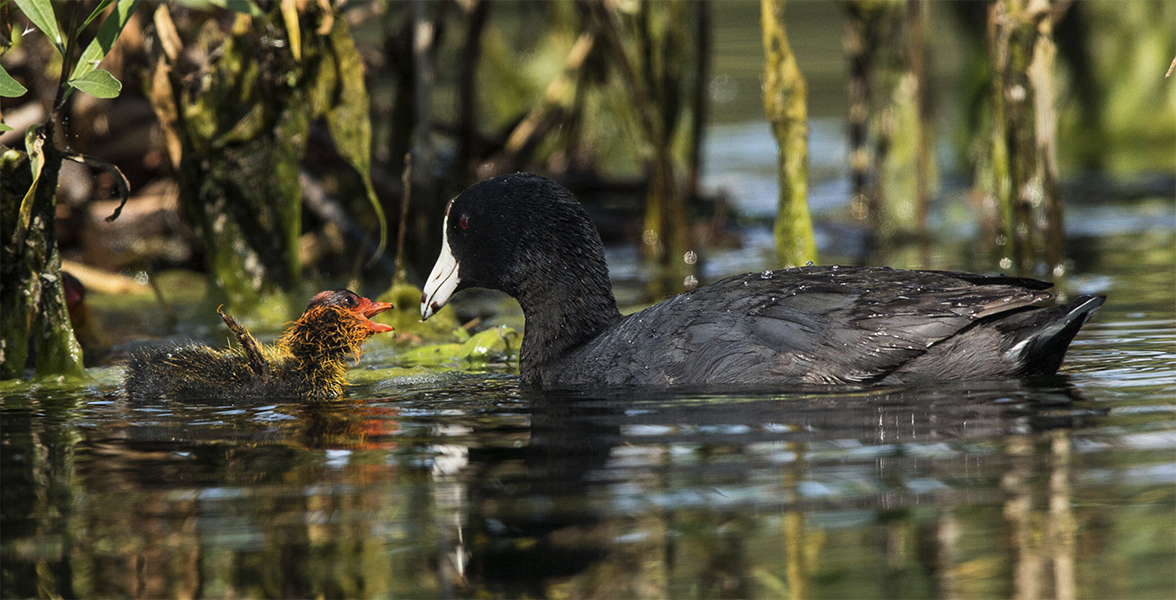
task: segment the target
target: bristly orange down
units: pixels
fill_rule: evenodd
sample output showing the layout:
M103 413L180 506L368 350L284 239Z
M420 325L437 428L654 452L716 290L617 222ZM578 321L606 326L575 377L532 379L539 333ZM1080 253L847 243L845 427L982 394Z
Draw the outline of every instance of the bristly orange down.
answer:
M347 290L323 291L312 299L305 311L272 346L260 345L245 328L218 309L218 313L238 338L241 347L216 350L202 344L153 349L132 355L127 364L124 387L128 396L137 399L187 399L288 398L324 399L336 398L346 393L348 361L360 359L363 343L374 334L392 331L393 327L371 321L371 317L392 307L390 303L374 302Z

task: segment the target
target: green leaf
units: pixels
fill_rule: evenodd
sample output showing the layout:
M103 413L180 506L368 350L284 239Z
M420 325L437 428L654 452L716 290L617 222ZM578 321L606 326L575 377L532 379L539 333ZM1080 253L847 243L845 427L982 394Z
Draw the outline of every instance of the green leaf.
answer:
M13 128L5 123L1 122L0 123L0 133L1 133L14 130L13 129Z
M64 55L64 44L50 0L15 0L16 4L30 21L50 39L60 54Z
M513 329L504 325L479 332L462 343L450 343L421 346L404 351L397 355L397 362L412 365L448 365L465 363L474 366L483 365L498 360L511 360L518 352L520 335Z
M234 12L248 14L253 17L261 17L265 13L251 0L211 0L210 3L215 6L221 7L230 10Z
M18 82L0 65L0 97L9 97L14 98L22 95L28 91Z
M102 24L97 35L84 50L77 63L71 75L70 84L81 80L88 74L94 71L102 60L111 49L134 10L140 0L118 0L115 10ZM114 96L102 96L76 85L75 87L98 97L114 97ZM121 89L120 83L114 92L115 97ZM110 79L115 80L111 75Z
M20 205L15 238L15 244L18 249L22 247L31 221L32 209L45 161L45 156L43 150L46 139L45 126L29 127L25 137L26 150L32 175L32 182Z
M99 98L113 98L118 96L121 91L121 83L108 72L100 69L96 69L87 73L81 77L71 79L68 83L73 87L83 92Z
M116 0L102 0L87 19L83 23L81 27L83 29L103 12L108 7Z
M368 262L368 266L372 265L384 250L387 240L387 225L384 213L375 191L370 172L371 138L370 101L366 86L363 62L344 19L336 19L329 35L331 43L326 46L337 66L339 91L337 103L329 107L326 114L326 122L339 154L359 173L366 189L369 203L375 213L380 229L380 237L378 247Z

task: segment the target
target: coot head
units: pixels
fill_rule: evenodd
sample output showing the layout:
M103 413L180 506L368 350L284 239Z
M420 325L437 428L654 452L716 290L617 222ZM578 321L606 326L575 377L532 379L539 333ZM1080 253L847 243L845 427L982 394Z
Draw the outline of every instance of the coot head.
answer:
M571 297L606 295L615 312L601 240L589 217L570 192L555 182L532 174L519 173L492 178L471 186L447 205L440 256L426 283L422 297L422 317L427 318L444 306L456 291L469 287L479 287L500 290L518 299L526 312L529 299L549 296L556 292Z

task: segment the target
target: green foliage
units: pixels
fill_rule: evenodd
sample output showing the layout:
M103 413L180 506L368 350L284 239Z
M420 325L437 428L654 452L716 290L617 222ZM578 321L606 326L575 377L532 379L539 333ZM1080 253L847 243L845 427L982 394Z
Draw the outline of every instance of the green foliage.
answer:
M121 90L121 84L108 72L98 69L97 66L110 51L136 7L139 0L118 0L113 13L103 23L97 35L88 45L81 55L72 71L68 84L77 89L100 98L115 98ZM111 3L107 1L102 3L86 21L87 24Z
M26 149L32 178L31 183L20 204L15 229L15 241L17 247L22 246L32 218L32 208L45 163L44 144L47 138L44 128L33 127L28 130L25 137Z
M121 83L108 72L103 70L93 70L82 76L71 79L68 83L71 87L99 98L113 98L118 96L122 87Z
M114 0L102 0L80 26L83 28L87 26L111 5L116 1Z
M103 21L98 33L72 64L62 64L61 88L55 109L63 105L74 88L100 98L114 98L121 92L121 84L109 73L96 67L110 51L140 0L118 0L113 14ZM15 0L16 4L35 26L50 39L58 53L64 58L70 58L73 43L77 44L77 37L81 30L112 4L115 0L103 0L76 30L65 32L69 36L63 39L52 4L49 0ZM27 91L4 72L0 77L0 95L14 97L22 95Z
M14 0L17 5L34 26L47 36L61 55L66 55L66 41L62 37L52 5L49 0Z
M139 0L119 0L112 15L104 21L95 39L79 54L75 49L80 31L114 2L103 1L80 26L63 34L50 0L16 0L17 5L35 26L47 36L63 60L55 105L46 123L30 127L25 136L26 154L6 154L4 158L5 184L0 192L3 219L1 239L12 241L3 247L1 265L5 285L0 287L0 305L4 316L0 333L0 380L23 377L30 346L35 353L35 375L40 380L84 376L81 349L74 334L66 308L61 272L61 259L56 236L56 191L59 171L64 158L82 158L55 147L53 133L58 114L74 88L101 98L114 98L122 86L110 73L97 68L117 39ZM0 69L0 96L22 96L27 90ZM28 173L19 173L27 160Z
M0 97L8 97L13 98L21 96L28 90L18 82L0 65Z
M363 62L348 28L342 25L335 25L329 32L326 48L334 60L324 61L323 69L336 68L337 85L332 89L318 84L314 100L323 105L325 118L338 152L355 170L361 177L369 203L375 214L380 227L380 240L372 260L376 259L385 247L387 239L386 219L371 179L371 145L372 129L370 115L370 102L365 83ZM327 78L320 77L320 82Z
M1145 171L1172 172L1176 167L1176 154L1173 150L1173 140L1176 136L1176 75L1166 78L1165 73L1176 53L1176 2L1082 2L1070 6L1087 25L1077 43L1083 54L1082 61L1062 64L1061 83L1058 87L1059 115L1058 121L1059 157L1063 167L1091 171L1105 169L1119 174Z
M209 277L230 311L247 317L267 294L297 289L301 271L299 256L302 196L299 175L313 120L324 119L339 153L356 169L381 228L381 241L386 237L383 214L370 179L370 110L362 63L346 22L311 5L298 14L274 5L258 19L239 15L228 37L222 37L214 20L208 20L194 44L200 55L216 57L200 69L208 74L197 88L185 83L192 67L161 56L153 81L152 101L169 138L177 140L172 157L179 166L181 201L189 220L204 240ZM325 34L314 34L316 18L331 25ZM159 7L155 20L171 19L166 6ZM286 44L270 44L269 37L286 35Z
M396 357L397 363L415 365L451 365L474 366L485 365L491 362L509 360L517 355L521 337L513 328L501 326L482 331L461 342L421 346L401 353Z

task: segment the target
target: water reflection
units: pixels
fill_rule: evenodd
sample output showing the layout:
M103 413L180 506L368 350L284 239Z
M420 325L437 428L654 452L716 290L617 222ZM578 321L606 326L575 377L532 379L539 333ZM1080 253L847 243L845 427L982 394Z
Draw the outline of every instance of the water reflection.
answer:
M997 385L789 395L765 399L724 395L647 395L636 403L630 395L529 395L533 407L530 444L470 453L467 524L457 536L465 541L465 568L458 572L463 590L508 595L755 597L810 597L812 589L828 578L828 524L838 528L846 517L879 530L879 561L896 575L871 592L850 581L849 594L911 595L959 595L952 592L960 526L951 509L956 505L990 504L993 511L1010 495L1003 508L1011 528L1041 511L1033 511L1035 489L1028 476L1013 480L1002 474L1015 464L1032 472L1033 462L1053 462L1047 453L1034 454L1042 439L1065 438L1084 412L1072 410L1078 394L1065 384L1044 387ZM1043 539L1026 538L1011 549L1026 556L1016 564L1038 564ZM918 574L925 554L943 557L939 567ZM1014 590L989 590L1006 595L1024 586L1038 586L1034 577L1016 578ZM928 507L939 513L926 524L914 514ZM973 573L982 579L998 576L999 569ZM1027 596L1037 596L1038 587L1025 587ZM1049 539L1048 548L1067 549Z
M467 385L411 388L391 397L322 404L134 404L103 393L65 400L18 394L4 397L3 460L3 572L6 595L177 597L565 596L654 597L968 596L1073 597L1077 588L1112 595L1160 590L1170 544L1171 443L1118 456L1107 446L1108 426L1128 416L1163 433L1168 413L1112 415L1061 379L1045 382L782 393L521 393L509 378L472 377ZM1130 561L1117 578L1109 576L1106 561ZM1149 474L1134 478L1112 467L1122 463Z

